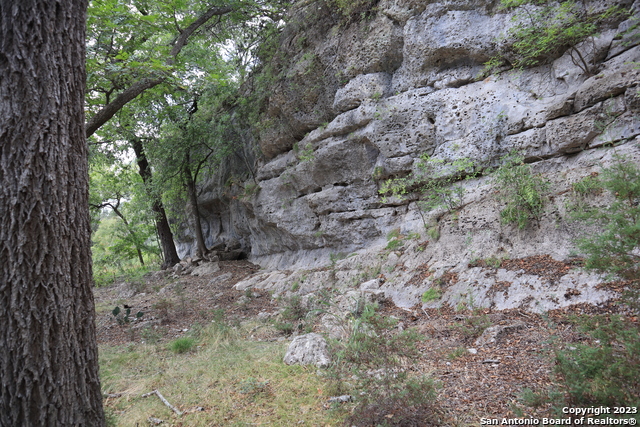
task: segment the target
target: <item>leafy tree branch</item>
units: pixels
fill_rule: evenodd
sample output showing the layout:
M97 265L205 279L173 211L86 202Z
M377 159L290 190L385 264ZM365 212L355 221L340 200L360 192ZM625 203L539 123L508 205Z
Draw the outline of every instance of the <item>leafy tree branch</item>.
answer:
M94 134L96 130L114 116L122 107L145 91L169 80L171 68L175 65L177 57L187 43L190 37L202 26L215 16L221 16L231 12L235 9L229 6L221 7L214 6L208 9L183 30L178 29L179 35L176 37L171 50L165 60L166 69L159 69L158 76L142 78L134 82L119 94L113 101L109 102L93 115L86 125L86 136L88 137ZM115 88L111 88L106 94L111 94Z

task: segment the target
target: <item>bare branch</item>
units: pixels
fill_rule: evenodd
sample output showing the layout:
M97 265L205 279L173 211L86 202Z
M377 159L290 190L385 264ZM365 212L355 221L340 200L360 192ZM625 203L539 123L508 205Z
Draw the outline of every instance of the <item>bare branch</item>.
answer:
M143 394L141 397L145 398L153 394L156 394L164 404L179 416L181 416L183 413L175 407L168 402L160 392L156 389L151 392Z

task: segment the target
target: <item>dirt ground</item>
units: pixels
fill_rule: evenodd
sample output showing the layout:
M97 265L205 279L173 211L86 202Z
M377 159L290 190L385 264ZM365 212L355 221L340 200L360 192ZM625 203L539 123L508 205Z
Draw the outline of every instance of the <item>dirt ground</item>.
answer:
M517 403L524 389L540 390L551 385L553 366L551 340L555 339L566 344L587 340L566 317L571 313L616 313L615 300L599 307L583 305L550 312L544 316L519 310L499 311L487 310L459 311L449 308L426 310L416 307L410 310L398 308L388 302L382 303L381 311L398 319L400 328L415 328L426 337L420 344L421 358L412 362L414 370L429 373L441 382L440 401L453 425L480 425L480 418L496 418L522 416L542 417L548 414L545 407L534 410ZM201 277L186 275L174 277L164 272L151 273L139 282L115 284L95 290L97 313L97 330L99 344L116 345L153 340L157 342L169 341L181 336L197 324L203 325L220 316L231 322L273 317L281 307L267 292L253 289L250 293L234 290L234 284L258 271L259 267L247 261L220 262L220 271ZM124 327L117 322L111 311L117 305L124 311L129 307L132 319L139 310L143 313L141 318ZM507 327L494 341L481 344L476 341L488 327ZM261 336L253 339L284 339L277 335Z

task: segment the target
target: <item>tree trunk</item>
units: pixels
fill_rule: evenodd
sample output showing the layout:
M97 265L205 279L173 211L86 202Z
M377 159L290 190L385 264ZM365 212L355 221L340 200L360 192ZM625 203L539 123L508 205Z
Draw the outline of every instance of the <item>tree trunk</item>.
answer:
M120 217L124 224L127 231L131 237L137 253L138 257L142 267L144 267L144 260L141 248L139 242L138 237L135 233L123 214L117 207L110 205L117 216Z
M164 269L170 268L180 262L176 249L171 230L164 208L160 199L154 193L153 198L152 209L155 213L155 218L156 228L161 244L164 257L164 261L161 268ZM146 186L151 186L152 180L152 175L151 168L147 160L142 142L139 139L135 138L130 141L134 150L139 168L139 172Z
M197 244L197 256L203 257L207 251L203 234L197 199L197 192L195 180L191 172L189 165L189 156L187 156L183 170L183 174L188 194L190 206L193 213L194 223L194 232Z
M0 0L0 324L0 426L105 426L99 381L90 246L90 221L88 203L88 168L84 121L86 0Z

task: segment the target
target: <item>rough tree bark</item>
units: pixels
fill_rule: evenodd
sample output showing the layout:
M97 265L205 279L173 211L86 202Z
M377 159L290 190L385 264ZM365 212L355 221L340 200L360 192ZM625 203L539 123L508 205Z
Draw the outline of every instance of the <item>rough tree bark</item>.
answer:
M180 262L176 249L169 223L162 203L159 197L153 196L152 210L154 210L156 227L163 251L164 261L161 268L166 269L172 267ZM145 185L151 185L152 177L152 172L145 153L144 146L140 140L136 138L132 138L131 143L136 156L137 163L139 168L139 173L142 178Z
M90 247L90 221L88 205L88 171L84 121L86 0L0 0L0 325L0 426L105 426L98 372L98 356L96 343Z

